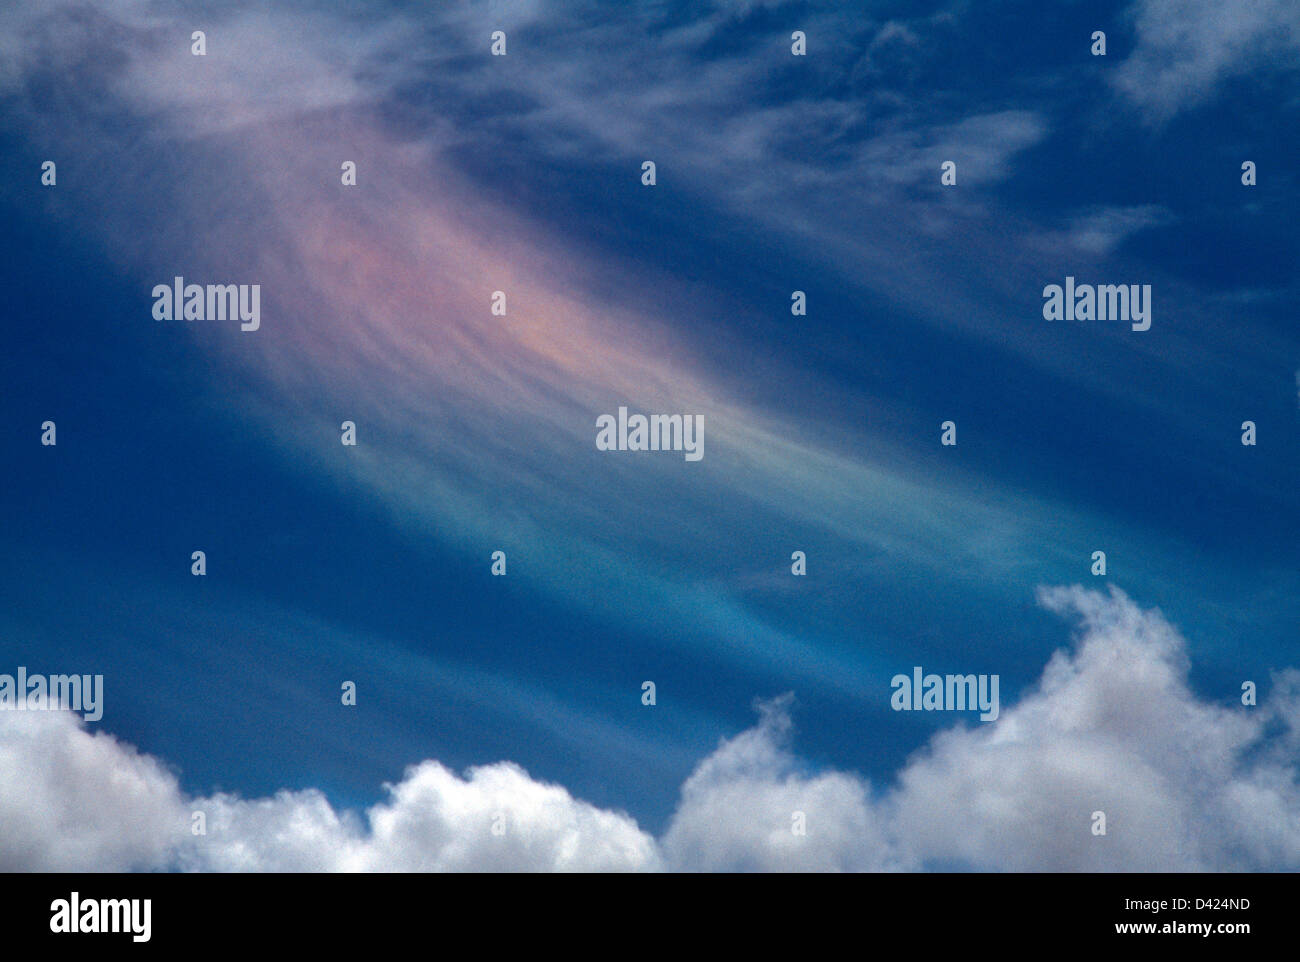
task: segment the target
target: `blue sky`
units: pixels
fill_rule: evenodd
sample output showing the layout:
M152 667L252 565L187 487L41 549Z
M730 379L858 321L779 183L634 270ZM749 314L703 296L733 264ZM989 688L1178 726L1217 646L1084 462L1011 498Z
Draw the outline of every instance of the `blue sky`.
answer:
M1137 654L1187 665L1176 708L1236 730L1241 681L1259 682L1261 733L1238 744L1242 761L1292 745L1296 648L1300 353L1295 215L1300 18L1288 4L1129 4L719 4L438 6L291 3L199 13L179 4L37 4L1 14L0 135L10 336L4 360L1 666L105 675L104 731L141 752L178 798L258 798L317 789L333 811L365 812L426 759L453 773L506 761L600 810L627 813L670 867L766 867L771 850L696 863L682 855L691 793L749 747L776 782L896 799L951 742L986 751L975 716L891 711L890 677L912 669L1000 674L1003 706L1030 702L1054 653L1131 624ZM619 407L703 414L705 458L596 451L595 417ZM263 325L153 320L151 289L178 274L200 283L261 283ZM1042 289L1065 279L1152 285L1152 326L1043 320ZM1220 786L1271 784L1296 847L1246 865L1300 865L1294 761L1266 774L1228 766ZM947 850L937 841L905 866L1012 867L1023 852ZM1178 838L1159 866L1233 866ZM836 867L876 865L852 829L826 855ZM1040 585L1125 593L1108 601L1043 602ZM1202 812L1196 839L1229 815L1176 797L1171 810ZM158 856L148 845L98 864L140 868ZM1123 726L1103 732L1111 749L1147 735ZM1181 655L1142 646L1169 628ZM1038 812L1042 786L1024 785L1019 809ZM358 447L338 443L343 419L358 423ZM509 294L508 318L487 311L495 289ZM790 31L807 32L807 57L790 56ZM357 681L358 705L339 705L342 680ZM39 445L44 419L58 423L57 447ZM784 701L755 726L755 698ZM342 161L358 163L358 186L339 184ZM790 315L792 290L807 292L808 316ZM495 29L507 31L507 57L488 54ZM793 550L807 552L808 576L789 574ZM193 550L207 552L208 575L190 576ZM952 419L959 444L940 446L940 422ZM939 185L943 161L957 163L957 187ZM508 553L507 577L488 572L496 549ZM1107 56L1089 54L1093 30L1106 31ZM45 159L57 161L57 186L39 184ZM1109 557L1104 580L1088 572L1097 549ZM190 54L193 29L206 31L207 55ZM1257 423L1258 445L1241 445L1242 421ZM657 163L657 186L640 184L645 159ZM1093 865L1067 848L1055 866Z

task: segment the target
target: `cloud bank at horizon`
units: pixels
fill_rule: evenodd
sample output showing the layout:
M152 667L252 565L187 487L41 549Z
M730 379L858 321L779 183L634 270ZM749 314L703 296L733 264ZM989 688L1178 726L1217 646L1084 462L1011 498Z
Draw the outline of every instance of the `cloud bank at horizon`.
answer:
M0 768L25 776L0 782L0 871L116 871L146 869L240 871L874 871L960 868L987 871L1224 871L1300 870L1300 670L1278 674L1258 708L1210 704L1190 692L1185 641L1157 610L1144 610L1117 589L1105 594L1074 586L1039 590L1043 606L1081 625L1073 650L1057 650L1037 684L995 722L942 729L882 790L852 772L814 769L792 752L789 696L761 703L759 724L719 745L683 784L677 810L662 837L654 839L624 813L596 808L506 762L473 767L461 777L432 759L413 766L365 816L337 810L314 788L250 800L227 794L186 798L166 765L105 734L90 734L72 712L0 712ZM1093 811L1107 813L1107 835L1091 833ZM205 812L206 835L191 834L193 811ZM806 818L806 835L791 831L796 811Z

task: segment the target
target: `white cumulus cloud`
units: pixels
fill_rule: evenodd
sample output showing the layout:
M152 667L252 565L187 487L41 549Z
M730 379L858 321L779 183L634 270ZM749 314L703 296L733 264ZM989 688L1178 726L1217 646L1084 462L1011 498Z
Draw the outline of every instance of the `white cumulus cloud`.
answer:
M1117 589L1105 594L1074 587L1040 591L1043 606L1079 621L1078 639L1052 656L1038 684L992 723L966 722L941 732L907 762L888 788L875 787L855 773L814 769L794 755L789 696L761 704L758 725L722 743L688 778L669 826L656 840L624 813L599 809L507 762L475 767L461 776L432 760L412 766L381 802L362 813L338 810L318 790L283 791L270 798L187 797L163 764L106 734L91 734L76 714L0 711L0 871L175 869L226 871L870 871L963 867L977 870L1152 871L1296 870L1300 864L1300 670L1277 673L1257 707L1242 706L1234 691L1219 704L1199 698L1189 687L1186 642L1158 611L1142 609ZM194 811L204 812L207 834L190 833ZM1107 834L1093 835L1093 812L1105 812Z
M1296 731L1295 671L1282 675L1267 704L1248 709L1235 700L1222 706L1199 700L1188 686L1185 641L1158 611L1144 611L1118 591L1105 595L1076 588L1044 590L1039 598L1048 609L1079 616L1083 630L1075 652L1058 651L1047 665L1039 685L994 725L945 731L906 766L893 799L897 829L918 861L955 860L979 869L1117 871L1241 870L1300 866L1300 794L1295 756L1270 754L1265 739L1266 726L1276 721ZM1091 834L1092 812L1105 812L1107 835ZM1251 810L1256 804L1271 813L1266 821Z

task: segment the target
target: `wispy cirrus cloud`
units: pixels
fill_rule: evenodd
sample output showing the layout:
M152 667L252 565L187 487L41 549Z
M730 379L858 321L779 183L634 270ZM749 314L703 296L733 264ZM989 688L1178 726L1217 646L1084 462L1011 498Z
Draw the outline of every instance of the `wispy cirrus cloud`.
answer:
M1148 228L1166 225L1174 220L1172 213L1159 205L1146 204L1131 206L1102 206L1083 211L1071 217L1063 229L1043 235L1042 244L1059 244L1063 248L1071 248L1084 254L1099 257L1111 254L1130 237Z
M947 203L938 197L937 162L956 158L964 178L986 187L1011 175L1017 157L1047 136L1049 124L1034 110L956 112L918 108L865 130L850 99L776 94L791 58L780 44L769 57L752 56L762 37L717 54L650 12L635 12L664 42L619 56L628 24L615 18L510 11L517 41L509 58L486 56L485 16L457 6L439 14L440 45L415 58L430 23L401 14L360 23L345 46L347 19L322 7L297 21L247 7L210 22L208 58L189 55L190 17L161 6L122 11L90 5L64 8L49 21L10 12L10 36L23 38L26 82L10 87L16 116L78 163L122 172L114 185L83 185L79 217L143 289L176 273L251 276L264 285L269 322L249 341L208 326L193 335L251 386L234 401L239 416L256 419L300 461L362 484L387 503L397 524L481 558L486 545L524 555L538 542L556 546L572 562L564 574L514 567L562 596L615 614L640 597L657 633L671 640L672 613L712 634L720 654L796 667L828 684L855 685L872 667L853 645L832 653L771 624L719 577L736 529L815 532L850 546L831 561L847 570L883 553L928 573L983 571L983 589L997 591L1009 575L1070 556L1060 531L1096 530L1100 520L1067 504L986 483L976 490L955 466L939 473L883 432L843 430L753 400L724 357L744 354L746 338L735 333L709 358L673 306L692 302L672 280L654 286L618 260L601 256L501 201L457 170L451 156L464 138L529 131L532 145L622 163L662 149L663 176L690 169L692 192L712 195L719 209L748 207L756 220L856 268L862 281L938 330L971 333L1087 389L1152 404L1132 388L1134 373L1177 350L1132 348L1103 373L1006 320L1009 289L1029 293L1034 316L1042 262L1026 259L1024 222L981 215L989 200ZM625 403L648 410L704 412L709 454L697 478L676 461L611 462L592 449L594 417ZM1152 211L1125 207L1074 226L1075 242L1104 249ZM915 413L899 400L841 393L821 403L869 406L875 423L904 423ZM783 403L825 393L816 371L778 364L769 379L787 385ZM457 103L514 90L519 108L461 124ZM360 423L363 441L348 464L323 457L343 417ZM339 195L338 160L359 159L363 188ZM1133 545L1153 569L1174 570L1174 552ZM32 96L33 85L67 99L67 110L51 115ZM627 511L640 519L632 546L609 523ZM510 314L498 319L486 309L492 291L508 291ZM447 85L431 102L415 100L415 88L432 79ZM857 53L808 62L814 91L821 72ZM117 117L88 142L85 127L110 109ZM89 104L77 92L91 79L107 93ZM873 38L927 26L862 27ZM579 36L575 56L540 55ZM823 39L836 35L829 19L809 25ZM98 57L106 36L116 56ZM774 94L755 108L755 89Z
M1202 104L1211 98L1222 81L1251 72L1294 72L1300 50L1300 8L1287 0L1139 0L1128 11L1137 37L1132 51L1120 66L1114 80L1115 88L1157 122L1166 121L1179 111Z
M746 645L718 640L718 653L770 665L795 665L823 684L854 685L870 662L848 648L833 654L775 627L716 581L698 577L732 542L716 530L762 517L784 526L811 526L872 551L893 550L934 569L953 555L952 531L1013 530L1028 516L1055 525L1056 508L1001 505L963 495L958 485L886 466L884 441L865 460L777 411L748 403L733 391L724 368L702 363L675 319L610 302L587 281L600 267L583 251L478 190L444 161L437 127L414 145L374 116L373 105L394 81L369 73L410 22L368 27L356 44L340 49L334 30L291 31L279 16L240 11L209 25L207 57L190 55L187 19L158 14L122 23L93 7L63 16L101 29L48 36L42 23L16 28L38 54L29 68L57 90L59 64L81 64L96 75L123 120L87 146L71 109L62 124L19 97L30 123L86 162L147 176L149 204L119 184L83 190L92 226L119 263L146 288L173 275L254 277L262 286L268 321L249 341L210 325L190 329L206 348L252 383L234 402L240 416L258 420L309 465L337 444L336 425L345 417L361 424L362 440L350 464L330 468L385 498L397 522L481 557L488 546L524 556L538 543L558 544L572 562L564 571L513 568L570 600L601 604L614 616L635 596L670 645L670 612L722 640L744 633ZM625 403L640 410L704 413L707 426L705 476L731 495L719 505L679 460L614 464L594 451L594 418ZM972 143L971 163L992 178L1008 153L1039 135L1032 118L1007 113L869 149L932 154ZM758 113L748 134L722 137L736 155L708 161L713 167L767 152L795 115ZM565 109L577 109L596 131L601 110L633 116L615 97L598 106L565 89L538 64L526 72ZM641 519L639 543L612 548L610 523L632 505ZM687 93L670 85L637 123L669 118ZM344 156L360 161L362 188L340 196L337 161ZM87 56L102 32L114 36L119 56L103 62ZM710 153L697 130L682 155L704 164ZM497 318L487 308L493 291L507 291L510 313ZM978 533L963 554L971 564L990 544ZM318 91L289 118L300 84ZM563 118L542 109L538 123L563 125ZM728 79L725 90L739 96L744 77ZM936 489L945 490L938 510L928 500ZM279 56L264 65L271 37ZM611 145L630 151L614 130Z

